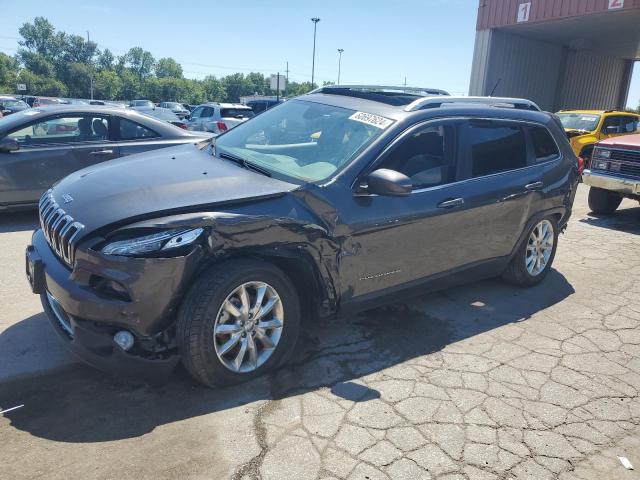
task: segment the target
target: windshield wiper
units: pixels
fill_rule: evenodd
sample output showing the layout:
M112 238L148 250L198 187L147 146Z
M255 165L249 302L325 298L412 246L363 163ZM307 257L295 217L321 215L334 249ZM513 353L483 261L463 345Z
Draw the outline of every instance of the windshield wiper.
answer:
M222 158L232 161L238 164L247 169L255 171L269 177L273 177L272 176L271 172L263 168L240 157L224 152L217 151L218 155Z

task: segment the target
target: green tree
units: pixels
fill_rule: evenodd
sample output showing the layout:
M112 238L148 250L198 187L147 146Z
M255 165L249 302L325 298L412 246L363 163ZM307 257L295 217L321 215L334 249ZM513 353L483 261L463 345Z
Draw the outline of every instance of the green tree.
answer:
M114 100L120 98L123 88L123 82L119 75L114 70L103 70L98 72L95 76L93 84L94 86L94 98L104 99L105 100Z
M96 65L99 70L113 70L115 67L115 57L109 49L105 49L100 53L97 58Z
M124 55L124 62L125 66L135 73L141 83L152 74L155 62L153 55L149 52L139 47L133 47Z
M0 91L8 92L12 92L16 89L17 79L17 75L19 64L15 58L0 52Z
M67 88L69 96L79 98L89 98L90 92L91 79L93 75L93 69L88 65L84 63L71 63L67 65L63 74L63 80Z
M204 97L202 101L224 101L227 97L227 93L222 81L211 75L204 78L201 84L203 88Z
M26 84L27 89L26 93L31 95L54 96L66 96L67 92L66 86L61 82L53 78L41 76L34 73L27 69L25 69L20 72L17 82Z
M49 61L45 55L37 52L24 51L19 55L25 67L36 74L48 77L53 77L55 73L54 65Z
M172 58L168 57L159 59L155 67L155 73L158 78L170 77L179 78L183 78L183 71L181 65Z

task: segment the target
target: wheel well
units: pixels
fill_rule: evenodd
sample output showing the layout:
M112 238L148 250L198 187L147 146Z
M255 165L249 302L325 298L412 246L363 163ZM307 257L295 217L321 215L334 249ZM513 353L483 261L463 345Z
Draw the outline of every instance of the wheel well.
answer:
M313 266L305 259L297 256L288 256L257 254L251 255L274 265L284 272L291 280L299 296L303 321L308 319L315 320L318 316L321 300L324 296L322 293L322 289Z

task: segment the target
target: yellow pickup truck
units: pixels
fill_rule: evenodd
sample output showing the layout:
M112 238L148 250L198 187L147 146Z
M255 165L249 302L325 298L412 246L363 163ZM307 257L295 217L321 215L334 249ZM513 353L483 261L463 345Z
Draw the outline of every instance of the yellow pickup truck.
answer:
M640 116L630 112L594 110L563 110L557 113L565 130L571 145L576 155L583 158L588 165L596 142L614 136L637 133Z

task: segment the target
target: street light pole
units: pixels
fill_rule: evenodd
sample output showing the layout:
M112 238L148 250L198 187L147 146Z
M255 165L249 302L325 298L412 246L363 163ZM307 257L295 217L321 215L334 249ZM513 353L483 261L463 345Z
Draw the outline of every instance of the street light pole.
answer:
M93 100L93 74L91 71L90 76L90 99ZM86 31L87 35L87 43L91 42L90 41L90 35L88 30Z
M312 88L314 87L314 83L315 63L316 39L316 34L317 24L320 20L320 18L314 17L315 18L311 18L311 20L314 24L314 32L313 47L312 68L312 75L311 82Z
M342 54L344 51L345 50L340 48L337 50L339 54L338 71L338 75L337 84L340 84L341 65L341 58Z

